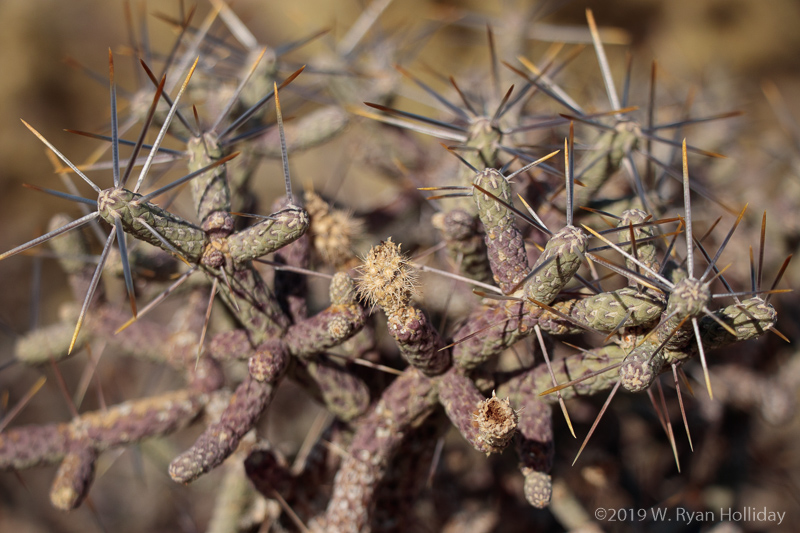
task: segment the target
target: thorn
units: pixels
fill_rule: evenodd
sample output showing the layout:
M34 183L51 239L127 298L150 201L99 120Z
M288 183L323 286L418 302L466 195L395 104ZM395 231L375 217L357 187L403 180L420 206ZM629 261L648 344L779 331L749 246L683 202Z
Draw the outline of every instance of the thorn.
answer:
M142 217L137 217L134 219L143 226L162 243L163 246L177 257L187 266L191 269L196 267L194 265L190 264L188 260L170 243L162 236Z
M111 49L108 49L109 67L110 99L111 103L111 124L113 175L113 183L115 188L119 188L120 184L119 153L119 141L117 109L117 102L116 87L114 77L114 72L113 55Z
M89 306L94 296L95 291L99 283L103 268L110 252L114 240L116 235L116 231L111 231L106 241L98 264L91 280L87 294L80 312L78 320L68 351L68 355L71 355L75 345Z
M503 325L515 317L511 316L507 318L494 323L484 327L468 335L457 340L450 344L439 349L438 352L451 348L468 340L490 329L499 325Z
M297 273L310 276L314 276L326 279L333 279L334 275L330 274L302 268L264 259L257 258L253 261L271 266L275 271L285 271ZM229 289L230 285L228 285Z
M192 127L179 110L176 114L177 118L192 135L194 137L198 137L201 135L199 121L197 121L196 128ZM167 93L162 90L160 91L157 90L157 96L154 97L154 102L156 106L162 97L169 107L172 107L173 102ZM160 85L157 78L148 67L146 62L140 59L140 63L147 74L152 83L157 87ZM166 72L168 69L170 60L168 60L164 67L164 72L161 79L165 80ZM149 121L147 124L146 131L149 127Z
M473 288L472 293L482 298L486 298L495 300L500 301L521 301L519 297L512 296L499 294L490 293L477 289Z
M541 331L541 329L537 323L534 328L550 375L554 387L559 385L552 367L547 349ZM559 390L557 391L558 401L561 409L573 438L577 438L572 424L563 398Z
M624 325L630 318L632 316L633 310L629 309L624 317L620 321L605 338L603 342L604 344L609 342L612 336L621 330Z
M694 392L688 377L681 366L678 367L678 372L681 377L682 380L688 391L692 397L696 397L695 396Z
M585 206L580 206L579 208L586 211L593 213L598 214L604 217L608 217L617 220L622 220L622 217L616 215L608 212L593 208ZM618 227L611 225L612 229Z
M570 127L568 141L565 138L565 153L566 185L567 198L566 199L566 226L572 226L574 209L573 205L574 199L574 155L573 151L574 133L574 123L570 121Z
M199 267L195 266L183 274L169 287L144 307L141 310L136 317L133 317L127 321L114 332L115 335L119 333L128 327L140 318L144 316L187 280L189 276L195 272Z
M629 234L631 246L631 250L633 257L637 260L639 259L638 255L638 251L635 233L633 227L633 223L629 221L628 229L629 227ZM637 273L640 273L638 265L637 266Z
M700 278L701 281L709 274L712 269L715 269L716 262L727 245L736 229L741 221L749 204L746 204L739 214L736 220L723 241L719 247L717 252L714 257L709 263L709 265L706 270Z
M663 420L664 428L666 432L672 449L678 472L681 470L675 438L666 403L664 394L660 379L656 379L656 383L658 388L663 412ZM655 402L650 389L647 390L655 408Z
M99 213L96 211L85 216L75 220L57 229L40 236L11 250L0 254L0 261L17 254L25 251L62 234L77 228L94 220L99 217Z
M639 284L661 293L665 293L669 291L670 285L665 285L658 281L649 279L639 275L635 272L623 266L614 263L600 256L588 252L585 254L587 258L600 264L612 271L623 276L635 278Z
M121 261L126 288L130 303L133 316L135 319L137 315L137 309L135 297L135 289L133 284L131 268L129 263L126 237L120 217L114 219Z
M538 222L541 227L548 231L551 231L547 227L542 220L524 198L518 193L518 197L528 211L532 218ZM552 234L552 232L549 233Z
M158 84L150 107L147 114L138 139L130 157L129 162L120 180L120 186L124 187L134 167L135 163L143 145L157 108L158 103L163 93L166 80L166 76L163 76ZM150 153L157 151L157 147L153 146ZM141 64L149 71L144 63Z
M780 281L792 258L794 254L790 254L784 261L782 265L770 290L774 290ZM768 295L765 299L765 303L769 303L770 296Z
M399 65L395 64L394 68L404 76L412 81L430 95L462 119L468 122L471 122L471 117L463 110L448 100L442 95L420 80ZM454 83L451 76L451 82Z
M428 191L449 190L459 190L466 191L471 189L471 187L463 186L435 186L431 187L417 187L417 191Z
M237 151L221 158L202 168L188 174L160 188L145 195L139 197L132 201L139 205L165 193L208 171L223 165L237 157L241 154L241 151Z
M443 143L440 143L448 152L456 157L471 170L477 174L480 172L479 170L463 157L459 154L452 148L448 146Z
M691 204L687 155L686 142L684 137L682 145L683 179L684 204L686 228L687 256L686 260L688 276L690 279L694 279L693 270L693 246L692 219Z
M492 76L491 77L493 93L495 95L499 94L499 82L498 59L495 46L493 32L490 24L486 23L486 27L487 37L490 54L490 63Z
M99 194L103 191L82 172L68 159L59 151L41 134L34 128L24 120L20 119L25 126L46 146L67 165Z
M682 396L679 379L678 378L678 366L674 363L670 366L672 366L673 376L682 417L685 428L685 430L691 451L693 452L693 445L685 409Z
M622 366L622 362L618 362L596 371L589 373L568 382L546 390L540 393L539 396L545 396L564 389L582 382ZM588 353L588 351L571 345L568 345L580 350Z
M719 324L724 329L735 338L737 337L737 334L730 325L727 324L717 317L712 311L705 307L704 306L703 310L707 316Z
M602 417L621 384L621 380L616 382L607 399L597 416L579 450L572 464L574 466Z
M41 376L12 409L8 411L0 422L0 434L3 430L9 424L42 387L46 381L46 376Z
M397 375L403 375L404 371L389 367L385 365L378 364L361 358L352 358L347 356L329 352L325 352L327 355L342 359L348 362L369 368L371 368L388 374Z
M221 140L244 124L258 109L275 96L276 92L272 91L269 93L243 113L219 134L218 138ZM282 89L290 84L305 69L305 65L287 77L285 81L278 86L278 89Z
M261 51L246 75L242 80L236 89L225 107L209 130L214 133L224 117L229 113L236 102L247 83L250 79L261 61L268 47L261 47Z
M495 124L499 118L503 113L504 107L508 101L515 87L513 84L512 84L502 99L496 111L491 120L491 124Z
M196 104L192 104L192 108L193 116L195 121L195 125L197 128L198 133L197 137L199 137L201 133L202 129ZM205 146L205 139L203 139L203 142ZM206 148L206 153L207 151L207 146Z
M226 285L231 296L232 301L233 305L237 312L241 312L238 303L238 299L235 294L232 288L228 277L225 271L224 266L220 266L219 270L220 274L224 281Z
M550 231L540 226L535 220L512 205L493 194L482 187L474 183L473 188L479 191L522 218L524 220L537 229L548 235L553 235Z
M360 116L405 129L436 137L443 139L464 143L468 141L468 137L465 131L454 132L441 129L428 128L415 124L411 122L375 113L369 112L355 106L345 105L345 110L358 116Z
M367 106L378 110L390 115L400 116L428 124L459 132L467 134L466 128L446 122L434 119L417 114L403 111L375 103L362 102Z
M282 496L273 488L271 491L271 496L279 502L280 506L287 514L298 529L303 533L310 533L310 531L305 525L299 517Z
M288 155L284 130L282 113L279 98L277 83L273 81L273 89L275 96L275 103L281 146L281 153L285 184L285 192L289 205L293 205L294 201L289 170Z
M592 10L587 8L586 11L586 16L592 38L593 43L601 70L603 79L611 106L616 110L621 107L605 52L593 14Z
M194 62L178 92L159 132L146 161L142 168L139 177L133 190L134 194L138 192L144 179L147 175L152 164L153 159L162 143L171 122L176 113L178 104L196 68L199 61L199 56Z
M530 297L527 299L537 306L585 330L601 336L605 335L603 333L585 324L581 323L572 317L545 303Z
M196 370L202 350L209 323L214 300L217 291L218 283L218 278L214 277L210 294L203 327L198 345L197 356L196 354L195 370Z
M711 386L707 365L704 349L702 343L699 327L697 319L694 317L691 319L694 330L699 350L701 362L703 370L705 382L709 396L709 398L713 400L713 392Z
M467 108L472 114L474 117L479 115L459 87L456 82L453 76L450 76L449 79L451 83L459 95L462 101Z
M223 22L236 40L246 49L252 51L259 45L256 38L239 18L225 1L221 0L210 0L214 6Z
M62 373L53 356L48 354L50 364L55 376L60 391L65 400L66 403L72 417L75 418L79 417L78 411L70 395Z
M787 343L791 343L791 342L788 337L787 337L782 333L774 327L768 330L776 335Z
M653 270L617 245L603 236L599 233L584 224L580 225L587 231L604 242L616 251L618 252L651 275L654 276L655 280L661 283L670 288L674 288L674 284ZM635 274L637 273L633 272L631 273ZM637 278L638 281L641 278Z

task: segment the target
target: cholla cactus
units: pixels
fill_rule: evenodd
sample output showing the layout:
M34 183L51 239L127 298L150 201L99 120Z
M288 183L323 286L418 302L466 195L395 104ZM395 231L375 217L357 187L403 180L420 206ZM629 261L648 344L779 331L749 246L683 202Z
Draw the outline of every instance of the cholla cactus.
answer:
M770 289L764 286L765 214L757 263L751 251L750 286L717 263L745 214L743 209L713 255L696 229L712 225L697 215L696 194L731 200L695 176L710 172L687 154L719 155L683 142L682 195L653 175L651 160L673 174L671 161L645 144L682 145L657 132L737 115L731 112L656 126L653 111L640 124L630 117L628 78L623 100L617 95L603 37L590 11L576 38L593 43L610 109L584 94L572 93L554 77L575 57L555 46L540 61L521 58L522 69L511 64L526 37L510 30L498 40L487 30L493 71L474 85L463 72L451 76L452 95L439 91L412 72L413 50L396 35L383 35L376 23L389 1L372 1L343 36L309 32L310 38L267 46L224 0L214 0L197 11L157 16L175 30L174 55L151 53L144 28L131 48L143 83L135 93L118 89L120 54L109 51L111 135L87 134L111 146L110 154L82 164L25 122L50 152L67 191L33 187L86 208L80 217L55 215L47 234L0 254L4 266L48 240L78 304L65 304L58 318L19 336L8 358L20 377L50 366L65 394L72 416L13 420L42 384L25 394L8 384L11 407L0 421L0 470L20 472L41 465L57 465L48 498L62 512L89 502L101 523L107 520L105 493L91 488L116 472L108 464L115 450L142 449L185 502L197 495L190 511L212 531L334 531L338 532L454 530L471 509L499 521L523 504L551 511L564 528L577 528L563 509L577 497L590 507L589 486L614 483L588 466L580 483L562 459L576 454L552 404L558 402L570 431L586 434L579 456L618 390L649 394L677 462L688 455L675 434L662 383L673 385L687 434L691 425L684 406L688 369L722 405L759 412L775 424L791 417L799 372L766 376L745 364L714 365L711 349L738 346L775 328L779 315L770 300L788 264L786 259ZM296 194L290 167L302 151L325 152L358 161L368 175L386 173L404 183L389 195L373 191L367 177L351 185L331 162L300 177L306 193ZM129 364L167 367L175 377L140 391L97 383L98 405L84 406L82 401L102 353L102 364L125 370ZM421 98L433 99L448 115L429 117L404 110L402 76ZM301 448L291 420L321 413ZM163 164L180 168L182 177L156 189L154 183ZM271 157L282 162L264 173L280 192L263 193L259 165ZM65 370L88 355L83 379ZM609 396L588 430L596 395ZM76 175L96 193L83 197L71 180ZM413 131L455 143L449 152ZM720 420L713 404L698 400L707 419ZM130 530L156 529L144 516ZM603 129L598 136L580 130L580 123ZM142 124L137 141L126 139L134 124ZM101 239L102 251L90 241L86 226ZM345 183L346 192L332 190L331 182ZM510 69L501 76L498 55Z

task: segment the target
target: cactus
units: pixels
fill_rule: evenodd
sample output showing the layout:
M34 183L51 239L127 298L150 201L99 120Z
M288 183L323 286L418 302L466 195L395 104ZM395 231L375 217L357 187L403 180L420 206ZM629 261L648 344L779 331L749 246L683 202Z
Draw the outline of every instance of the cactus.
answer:
M0 361L0 384L7 395L0 421L0 469L24 477L31 468L50 465L50 504L61 512L88 507L98 522L116 529L131 509L108 511L126 478L111 461L124 450L156 468L197 528L212 531L407 531L456 529L470 509L529 529L545 523L577 528L561 513L571 497L590 509L592 485L616 483L589 457L580 476L562 460L575 452L566 430L587 435L576 455L594 448L602 417L618 392L627 391L626 407L647 393L679 469L689 455L673 428L675 398L691 449L712 438L690 434L691 402L710 420L726 407L759 413L771 423L784 423L793 412L798 371L767 374L755 358L779 321L775 303L788 258L768 288L762 275L773 267L763 215L757 259L751 248L749 280L741 244L754 236L743 209L724 238L700 213L733 200L714 188L713 150L694 147L715 139L687 132L690 144L657 133L738 115L727 111L656 125L651 111L638 123L627 96L642 93L628 77L622 101L617 94L602 30L589 10L577 38L593 44L601 74L577 76L568 65L577 53L526 47L524 32L470 36L490 58L488 73L462 70L438 84L424 79L410 44L382 29L389 0L373 0L343 35L316 30L282 44L260 43L255 22L244 24L246 7L213 0L195 9L155 15L173 33L173 51L153 52L147 42L153 14L125 3L139 88L129 92L121 81L121 53L109 50L110 134L88 134L101 149L84 164L68 149L22 120L48 151L63 185L29 187L83 209L53 216L46 234L20 245L31 232L15 233L0 267L55 257L74 298L16 340ZM57 383L70 417L41 408L41 381L26 392L28 377L44 372ZM717 401L689 400L687 374L699 378ZM683 174L649 142L682 147ZM409 94L443 109L440 115L406 111ZM683 195L655 174L682 175ZM588 113L604 106L587 93L606 91L612 110ZM158 529L148 516L127 524L129 530ZM668 496L651 487L642 509ZM581 94L573 82L583 77L598 87ZM166 185L155 186L162 174L178 175ZM310 171L304 157L326 159ZM518 50L535 51L516 67ZM624 467L630 460L623 449L615 457ZM430 136L456 144L444 150ZM146 505L166 505L147 494ZM16 480L3 473L4 490ZM312 425L304 442L299 427ZM735 268L717 265L725 255ZM551 408L557 401L566 423ZM631 474L644 487L648 478Z

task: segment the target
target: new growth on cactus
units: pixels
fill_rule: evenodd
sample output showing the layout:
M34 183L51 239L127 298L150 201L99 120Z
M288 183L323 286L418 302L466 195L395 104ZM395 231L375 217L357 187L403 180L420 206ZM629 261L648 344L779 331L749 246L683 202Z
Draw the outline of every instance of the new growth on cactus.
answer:
M759 233L743 206L724 237L713 230L739 200L720 186L715 165L735 142L702 129L743 114L714 101L696 112L669 99L686 90L656 91L656 63L641 87L629 60L621 97L615 56L607 48L628 34L598 25L590 9L571 27L530 9L518 10L541 35L526 35L516 21L485 23L481 35L464 29L492 17L459 9L444 12L420 1L429 21L388 0L373 0L343 26L306 27L289 37L275 25L295 26L289 5L272 12L264 29L253 5L213 0L193 6L120 2L130 42L109 48L103 86L110 96L108 125L77 132L99 147L88 160L43 132L42 116L22 122L46 148L63 188L28 185L29 193L75 202L82 211L54 215L41 235L20 245L33 230L13 227L15 243L0 255L1 266L56 259L73 296L43 323L14 335L0 362L0 490L13 495L15 508L0 502L0 526L25 519L44 493L52 505L41 520L56 529L323 532L587 530L606 526L590 517L592 508L691 506L708 509L719 502L695 488L719 485L717 461L699 469L724 430L723 415L734 409L780 425L792 419L800 377L796 356L766 356L766 342L782 342L775 300L792 255L777 269L762 215L757 255L741 245ZM429 63L428 49L453 46L467 38L487 66ZM19 481L46 474L49 493L36 478L29 505L19 504ZM59 394L64 413L43 406L43 395ZM139 490L142 499L122 509L120 502ZM655 409L647 414L638 407L646 393ZM129 55L135 68L122 75L121 58ZM139 81L135 92L125 89L127 73ZM114 461L132 457L133 474ZM686 442L672 428L679 415ZM647 445L651 429L667 435ZM156 28L170 39L151 43ZM768 289L762 276L777 272ZM617 423L600 422L608 411Z

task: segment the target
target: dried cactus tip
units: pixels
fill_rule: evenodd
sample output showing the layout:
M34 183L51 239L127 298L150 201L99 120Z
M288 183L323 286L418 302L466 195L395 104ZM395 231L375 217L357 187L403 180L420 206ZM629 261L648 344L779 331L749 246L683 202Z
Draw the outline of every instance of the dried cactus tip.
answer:
M401 253L401 245L394 242L389 238L376 246L372 247L363 260L363 264L359 267L358 290L359 296L373 306L377 305L385 309L394 309L406 307L414 294L417 283L417 274L407 257Z

